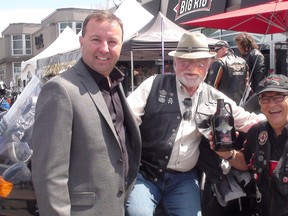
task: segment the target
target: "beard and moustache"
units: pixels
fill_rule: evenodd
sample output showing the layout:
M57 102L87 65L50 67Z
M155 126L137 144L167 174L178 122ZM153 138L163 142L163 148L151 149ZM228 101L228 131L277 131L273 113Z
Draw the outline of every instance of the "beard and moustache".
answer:
M187 89L193 89L193 88L197 89L199 85L203 82L204 82L205 79L207 75L207 71L206 74L203 78L200 76L198 74L197 78L196 75L195 76L196 78L194 78L188 79L184 77L186 76L177 76L178 79L181 84Z

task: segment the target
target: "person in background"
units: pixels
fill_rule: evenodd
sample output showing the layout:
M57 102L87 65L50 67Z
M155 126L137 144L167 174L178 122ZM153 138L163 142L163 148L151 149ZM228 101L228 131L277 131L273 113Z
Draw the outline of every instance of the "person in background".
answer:
M260 216L281 216L288 215L288 169L288 109L288 77L276 74L271 74L260 82L258 86L258 90L257 94L262 113L267 117L267 121L260 122L259 124L253 126L248 132L247 137L247 141L243 149L239 151L235 150L231 152L216 152L220 157L225 158L233 156L229 161L232 166L243 171L250 170L253 175L253 178L256 184L256 194L258 214ZM214 149L214 145L212 141L210 143L212 149Z
M174 73L173 70L173 66L169 64L165 64L164 69L164 73L167 74Z
M142 81L142 75L143 77L142 71L142 67L140 65L136 65L134 68L133 74L134 76L134 85L136 89L140 84Z
M217 54L216 56L216 60L212 63L207 76L206 81L209 84L213 86L220 91L235 101L237 105L239 105L246 87L249 78L248 65L244 59L234 54L233 50L231 50L229 44L225 41L220 41L215 44L214 50Z
M204 82L210 64L216 53L209 50L207 39L203 33L184 33L178 43L176 50L169 53L173 58L173 65L175 74L161 74L150 77L141 83L139 87L127 98L140 128L142 140L142 150L140 171L137 178L134 189L128 198L126 206L126 216L153 216L156 208L160 206L164 209L166 215L182 216L201 215L199 180L199 174L196 165L200 152L199 146L203 136L207 140L208 150L216 155L210 148L208 140L210 128L209 120L216 110L215 102L219 97L232 104L236 128L247 132L251 125L257 123L261 118L257 115L246 112L243 108L239 107L230 99L222 93Z
M267 73L266 70L265 63L265 59L263 55L259 50L259 48L252 36L245 32L239 34L235 37L235 41L239 51L247 63L249 67L249 77L250 75L249 83L251 83L252 93L249 94L251 95L257 91L257 87L260 81L265 78Z
M109 215L118 216L124 216L125 201L133 186L139 166L140 161L141 141L139 129L128 105L121 83L123 75L120 71L113 69L120 56L123 39L123 26L122 21L109 11L97 10L91 14L87 16L83 23L82 35L79 39L82 57L77 63L66 71L46 82L41 91L37 101L35 119L32 138L33 155L32 160L32 177L39 211L41 216L61 216L65 215L90 216L105 216Z
M10 109L10 105L7 100L6 95L7 91L7 87L5 83L2 81L0 81L0 112L5 112L9 110Z
M124 75L124 80L123 78L122 84L126 98L129 94L129 87L130 83L129 85L131 78L131 72L129 68L127 63L123 62L121 62L118 67Z

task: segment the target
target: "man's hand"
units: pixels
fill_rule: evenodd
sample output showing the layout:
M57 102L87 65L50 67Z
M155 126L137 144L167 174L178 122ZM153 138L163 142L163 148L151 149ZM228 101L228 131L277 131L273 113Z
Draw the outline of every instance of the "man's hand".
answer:
M227 160L228 161L235 158L236 153L235 150L221 151L215 151L215 145L213 141L213 132L211 131L209 135L209 141L210 149L216 152L217 155L223 159ZM240 136L239 135L239 132L236 131L236 137Z

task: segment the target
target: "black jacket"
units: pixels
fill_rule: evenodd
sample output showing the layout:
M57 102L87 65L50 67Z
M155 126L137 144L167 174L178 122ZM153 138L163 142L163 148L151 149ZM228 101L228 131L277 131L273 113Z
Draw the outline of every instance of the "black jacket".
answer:
M260 51L256 49L252 49L251 51L246 54L245 54L242 56L245 60L247 63L249 67L249 73L251 77L250 83L251 81L251 87L254 93L257 91L257 87L260 81L266 77L267 73L265 65L265 59L263 55Z
M221 58L215 60L209 69L209 73L207 77L207 83L213 86L220 91L232 99L238 104L240 102L244 92L246 88L247 79L249 75L248 71L249 68L246 62L243 58L239 57L232 53L228 52L226 55Z

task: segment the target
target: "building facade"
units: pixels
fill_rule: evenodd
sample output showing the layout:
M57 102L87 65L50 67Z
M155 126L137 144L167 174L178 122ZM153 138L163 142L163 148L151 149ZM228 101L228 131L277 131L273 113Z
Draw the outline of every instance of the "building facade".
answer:
M36 23L15 23L11 24L2 32L2 36L0 39L0 80L4 81L6 85L12 88L18 86L18 87L22 85L20 77L21 77L21 62L29 60L47 48L50 44L54 42L64 29L68 26L78 33L81 31L83 22L86 16L92 12L92 9L68 8L62 8L56 10L47 17L42 20L40 24Z

